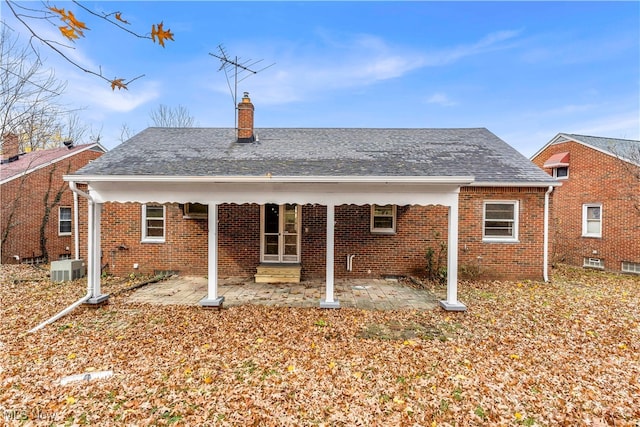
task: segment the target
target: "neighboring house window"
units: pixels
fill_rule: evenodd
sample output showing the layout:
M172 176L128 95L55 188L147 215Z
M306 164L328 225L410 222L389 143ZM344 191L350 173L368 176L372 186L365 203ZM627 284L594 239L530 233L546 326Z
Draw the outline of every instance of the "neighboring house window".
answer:
M568 172L570 153L568 152L564 152L560 153L557 153L553 155L544 163L543 167L552 169L552 173L554 178L562 180L568 179L569 171Z
M165 206L147 205L142 205L142 242L157 242L161 243L165 241Z
M489 201L484 203L483 236L483 241L517 241L518 237L518 201Z
M72 227L72 209L69 207L59 207L59 228L58 232L59 236L66 236L71 235Z
M563 167L559 167L553 168L553 177L559 179L568 179L569 172L568 171L568 166L561 166Z
M628 262L622 262L622 272L640 274L640 263Z
M583 212L582 216L583 220L582 231L582 236L587 237L602 237L602 204L583 204Z
M396 232L396 205L371 205L371 233L392 234Z
M602 259L596 258L585 257L583 260L583 266L593 268L604 269L604 262Z

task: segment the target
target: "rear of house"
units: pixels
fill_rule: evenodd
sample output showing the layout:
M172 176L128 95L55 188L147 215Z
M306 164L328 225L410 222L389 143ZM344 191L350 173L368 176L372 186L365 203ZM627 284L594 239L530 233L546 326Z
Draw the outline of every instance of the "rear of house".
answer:
M428 264L432 274L445 274L452 265L465 277L545 279L545 215L550 205L550 192L557 182L486 129L313 129L253 128L253 106L246 95L239 107L241 129L193 128L148 128L68 179L87 184L101 206L101 264L116 274L165 271L209 275L214 261L218 276L254 277L259 281L293 281L331 276L335 278L426 275ZM218 250L210 252L212 241ZM216 230L209 228L213 218Z
M560 133L533 156L532 161L563 183L554 192L551 226L552 260L577 266L629 273L640 273L640 141Z

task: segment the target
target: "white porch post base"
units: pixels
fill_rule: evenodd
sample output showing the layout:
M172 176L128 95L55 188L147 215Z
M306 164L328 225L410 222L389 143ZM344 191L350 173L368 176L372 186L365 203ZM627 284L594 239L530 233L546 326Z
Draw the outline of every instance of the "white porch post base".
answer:
M224 301L224 297L218 295L218 250L218 205L215 203L209 203L208 206L208 293L206 297L199 302L199 305L205 307L221 307Z
M205 298L199 301L199 305L203 307L221 307L223 304L224 300L224 296L221 296L214 299L211 299Z
M462 312L467 310L467 307L462 303L458 301L454 303L449 303L449 302L445 300L441 300L439 303L442 308L447 311L455 311Z
M440 306L447 311L466 311L466 306L457 300L457 283L458 261L458 198L456 193L455 201L450 204L448 215L448 243L447 284L447 299L440 302Z
M340 307L340 305L339 301L336 300L329 302L324 299L323 298L320 302L320 308L331 309L339 309Z
M102 294L101 289L101 221L102 203L95 203L91 201L88 204L88 249L87 272L88 289L90 289L91 297L84 303L92 305L104 304L109 299L109 295Z
M320 301L320 308L340 308L339 301L334 299L334 240L335 218L335 206L332 204L327 204L327 214L326 237L326 279L325 298Z

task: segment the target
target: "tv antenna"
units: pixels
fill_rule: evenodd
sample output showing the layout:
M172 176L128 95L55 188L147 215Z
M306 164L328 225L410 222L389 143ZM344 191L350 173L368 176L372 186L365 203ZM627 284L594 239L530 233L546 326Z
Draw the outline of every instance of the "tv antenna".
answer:
M218 53L208 53L212 56L220 60L221 65L218 71L224 71L227 82L231 95L235 110L237 110L237 95L238 83L274 65L274 63L257 70L253 69L264 60L256 60L249 59L240 61L242 60L238 56L230 57L222 44L218 45L218 46ZM237 114L234 114L234 126L237 130ZM231 80L233 80L233 88L231 85Z

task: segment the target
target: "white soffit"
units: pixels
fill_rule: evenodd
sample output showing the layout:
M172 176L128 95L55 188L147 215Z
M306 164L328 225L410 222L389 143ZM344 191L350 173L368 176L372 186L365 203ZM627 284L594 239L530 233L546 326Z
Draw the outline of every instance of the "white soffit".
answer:
M333 204L366 204L429 205L433 204L450 205L456 202L461 183L428 182L349 182L345 183L333 182L272 182L263 180L256 182L201 182L197 181L179 182L138 182L124 181L120 182L96 181L89 181L89 193L96 202L102 203L106 202L171 203L253 203L262 204L266 203ZM472 182L472 177L463 182Z

